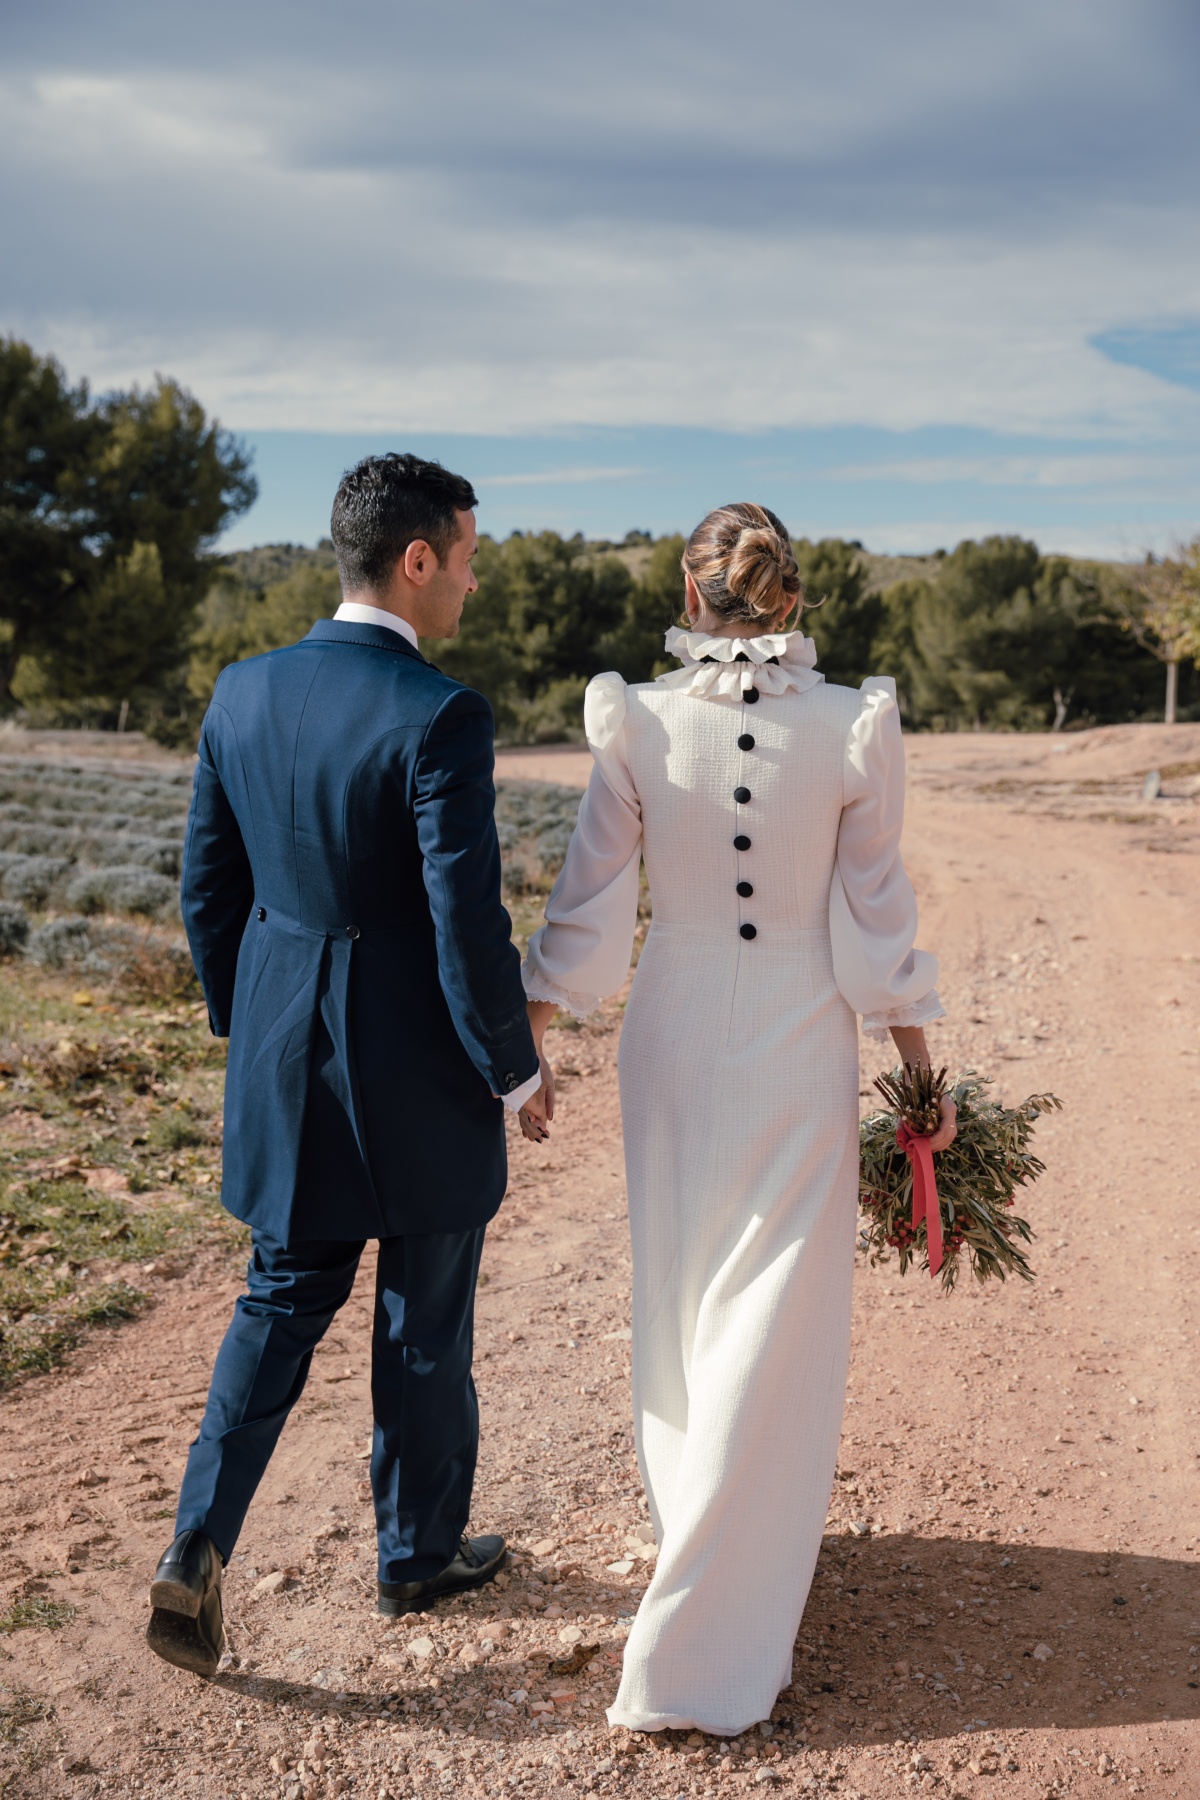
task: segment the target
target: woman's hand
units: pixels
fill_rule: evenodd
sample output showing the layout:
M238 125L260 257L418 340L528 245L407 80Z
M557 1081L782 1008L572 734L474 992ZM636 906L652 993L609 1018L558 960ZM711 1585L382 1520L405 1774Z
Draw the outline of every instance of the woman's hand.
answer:
M940 1104L941 1121L939 1127L929 1138L931 1150L935 1152L946 1150L954 1141L957 1134L957 1126L956 1122L957 1110L955 1101L948 1095L943 1095Z
M910 1067L931 1068L930 1058L923 1027L895 1027L891 1027L891 1035L904 1063ZM954 1141L957 1134L956 1116L957 1112L956 1104L950 1096L944 1095L940 1103L940 1123L936 1131L929 1135L930 1148L935 1152L948 1148Z
M542 1084L538 1091L519 1109L518 1120L523 1135L528 1141L538 1143L549 1139L548 1123L554 1118L555 1096L555 1082L552 1070L539 1045L538 1052Z

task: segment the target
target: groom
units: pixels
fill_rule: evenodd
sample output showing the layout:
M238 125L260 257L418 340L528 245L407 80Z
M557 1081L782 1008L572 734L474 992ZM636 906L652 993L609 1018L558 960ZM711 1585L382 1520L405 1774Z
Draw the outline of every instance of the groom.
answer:
M417 638L453 637L474 579L476 497L468 481L411 455L368 457L342 479L331 522L344 600L333 620L320 620L301 643L224 669L203 726L185 852L181 907L215 1034L229 1036L222 1201L253 1235L247 1282L219 1352L199 1436L190 1448L172 1542L152 1581L149 1645L170 1663L211 1675L224 1652L220 1576L287 1417L303 1389L315 1346L350 1293L366 1240L379 1240L371 1372L374 1428L370 1471L378 1529L378 1610L398 1614L492 1579L507 1553L501 1536L465 1537L479 1436L471 1369L474 1292L485 1228L506 1190L504 1107L521 1108L539 1134L553 1105L529 1029L517 957L501 897L493 786L493 724L488 702L424 661Z

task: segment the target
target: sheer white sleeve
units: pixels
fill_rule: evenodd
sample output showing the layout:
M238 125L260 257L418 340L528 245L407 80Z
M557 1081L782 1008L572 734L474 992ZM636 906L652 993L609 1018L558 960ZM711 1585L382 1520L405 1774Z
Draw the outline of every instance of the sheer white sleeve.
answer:
M862 684L860 712L847 738L843 810L830 897L830 926L835 976L843 997L862 1018L865 1033L884 1042L890 1027L923 1025L944 1014L936 989L937 959L915 947L917 903L899 852L904 800L904 750L892 679L872 676Z
M626 685L620 674L608 673L593 678L585 692L585 731L595 761L565 861L548 899L544 924L532 937L522 973L528 998L552 1001L581 1019L620 987L628 970L637 918L642 832L640 803L630 775L624 740Z

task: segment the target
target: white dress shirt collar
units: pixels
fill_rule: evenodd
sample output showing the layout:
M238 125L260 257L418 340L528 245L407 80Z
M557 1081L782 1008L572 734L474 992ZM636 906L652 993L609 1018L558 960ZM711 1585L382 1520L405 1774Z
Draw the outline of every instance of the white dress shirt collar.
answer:
M398 633L415 648L418 648L418 636L412 625L401 617L384 609L367 603L343 601L333 616L335 621L372 625L381 625Z

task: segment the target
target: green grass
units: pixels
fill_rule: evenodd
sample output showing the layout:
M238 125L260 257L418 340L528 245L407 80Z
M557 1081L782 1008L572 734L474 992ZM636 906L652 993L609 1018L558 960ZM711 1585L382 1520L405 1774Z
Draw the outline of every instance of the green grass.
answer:
M14 1602L0 1617L0 1635L7 1635L22 1629L39 1629L58 1630L72 1621L77 1609L70 1603L53 1599L47 1596L32 1596Z
M0 985L0 1385L53 1368L90 1327L133 1317L145 1302L134 1267L188 1254L201 1241L241 1244L245 1233L219 1209L219 1122L226 1047L211 1037L203 1010L189 999L134 1005L118 986L79 988L77 974L9 958Z
M0 1388L20 1376L50 1372L77 1343L90 1326L109 1325L136 1317L147 1296L125 1283L118 1283L61 1303L44 1312L31 1311L6 1328L0 1347Z
M11 1743L23 1729L40 1722L55 1718L55 1709L50 1702L25 1690L10 1689L0 1693L0 1740Z

